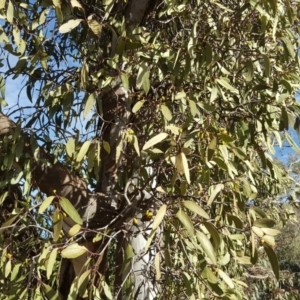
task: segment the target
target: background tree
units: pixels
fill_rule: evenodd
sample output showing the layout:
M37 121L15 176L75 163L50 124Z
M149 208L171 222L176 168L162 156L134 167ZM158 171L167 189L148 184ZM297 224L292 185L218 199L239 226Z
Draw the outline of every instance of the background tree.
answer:
M289 196L287 210L280 211L277 206L278 197L290 188L292 179L284 168L274 160L274 138L280 146L283 136L296 150L300 151L288 132L289 127L299 128L299 106L294 97L299 85L298 30L298 1L140 1L110 1L46 0L33 2L0 1L2 23L0 39L6 70L1 79L1 103L4 108L12 100L5 97L5 79L23 77L24 85L19 89L21 95L25 91L31 105L24 107L21 97L16 105L3 111L0 117L1 153L2 227L1 294L8 299L54 299L79 297L93 299L241 299L257 295L261 282L248 280L259 266L264 266L262 279L269 278L268 287L273 288L280 277L278 260L274 251L275 237L280 231L273 226L289 218L294 198ZM10 64L12 56L18 62ZM288 298L291 292L280 296Z

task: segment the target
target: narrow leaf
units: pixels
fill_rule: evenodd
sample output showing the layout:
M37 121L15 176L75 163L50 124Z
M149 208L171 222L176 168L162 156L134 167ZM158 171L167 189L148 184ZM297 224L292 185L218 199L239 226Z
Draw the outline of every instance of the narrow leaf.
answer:
M152 227L152 230L154 230L159 227L159 226L163 220L166 213L167 207L167 205L162 205L157 212L157 213L154 219Z
M155 258L155 262L156 278L155 276L156 280L160 280L161 276L160 260L160 253L158 253L160 252L156 253Z
M68 22L64 24L59 27L59 32L62 34L66 33L77 27L83 19L72 19L74 20L69 20Z
M194 228L192 222L188 216L183 210L179 209L179 210L176 215L176 216L180 221L188 232L191 237L194 236Z
M216 185L215 185L207 203L208 206L210 206L218 194L224 187L224 185L222 184L218 184Z
M63 197L61 197L59 202L61 206L63 209L73 221L80 225L84 224L80 216L75 208L69 200Z
M47 279L50 279L50 277L53 271L53 268L55 264L57 256L58 250L58 248L54 248L51 252L49 256L49 257L46 270L47 270L46 275L47 275Z
M215 251L213 246L209 239L208 238L205 234L199 231L196 231L196 235L197 239L200 243L203 249L203 250L207 256L211 261L213 264L217 264L217 260L215 255Z
M183 201L183 205L188 209L202 217L206 219L209 219L209 216L203 208L199 206L196 202L192 201Z
M159 133L159 134L155 136L146 142L142 150L146 150L166 139L168 136L168 134L166 133Z
M276 254L272 248L273 247L267 246L269 245L264 245L264 249L268 257L274 273L278 281L279 279L279 266L278 259Z
M46 198L42 203L39 208L38 213L41 214L50 206L52 202L55 197L56 196L50 196Z
M95 94L93 93L91 93L88 98L86 102L83 114L84 120L87 117L91 110L95 102Z
M88 150L91 143L90 141L85 141L81 147L81 148L76 158L77 163L78 162L82 161L82 160L86 154Z
M77 243L75 243L68 246L64 249L62 250L61 255L62 257L70 259L75 258L87 252L87 248L83 246L81 246Z

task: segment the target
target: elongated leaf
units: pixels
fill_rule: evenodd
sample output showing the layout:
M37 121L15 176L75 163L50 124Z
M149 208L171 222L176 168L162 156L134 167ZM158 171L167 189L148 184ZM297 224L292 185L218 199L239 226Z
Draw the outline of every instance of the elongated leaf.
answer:
M210 222L204 222L202 223L210 234L212 238L215 249L218 249L221 243L221 237L216 227Z
M95 94L93 93L91 93L88 98L85 104L83 115L84 119L87 117L91 110L94 105L95 101Z
M59 27L59 32L63 34L68 32L75 28L80 24L83 19L72 19L74 20L69 20L68 22L64 24Z
M70 138L67 143L66 146L66 150L69 157L73 157L72 156L75 150L75 142L74 138Z
M82 5L76 0L72 0L70 1L72 6L73 7L77 7L82 8Z
M295 57L295 50L293 45L289 39L288 37L281 37L281 39L288 52L291 57Z
M87 252L87 248L78 244L79 243L75 243L68 246L64 249L62 250L61 255L62 257L70 259L75 258Z
M182 172L185 176L188 183L189 185L190 183L190 173L186 156L185 156L184 152L180 152L176 157L176 167L178 172L182 174Z
M274 236L266 235L264 235L262 239L264 242L265 244L266 242L269 246L274 247L275 245L275 240Z
M100 36L101 35L102 27L100 23L98 23L98 21L94 19L88 19L88 25L92 31L96 36Z
M167 207L166 205L162 205L157 212L157 213L153 221L152 230L154 230L159 227L159 226L163 220L166 213Z
M279 265L277 256L273 249L269 246L265 244L264 247L264 249L268 257L274 273L278 281L279 279Z
M258 219L253 222L253 226L259 227L262 228L271 228L277 223L274 220L265 218L260 218L262 219Z
M233 92L237 92L237 89L230 85L227 79L225 78L222 78L215 80L221 85L227 89Z
M144 253L146 253L148 251L149 247L150 246L153 239L157 231L157 229L153 230L152 230L147 240L145 247Z
M58 241L60 237L60 235L62 228L63 217L62 214L59 209L55 209L53 216L53 238L54 242Z
M225 272L220 269L218 269L218 274L224 281L229 287L230 288L234 289L232 288L234 288L234 284L232 280Z
M38 213L41 214L50 206L52 202L55 197L56 196L50 196L46 198L42 203L39 208Z
M5 223L1 225L0 232L1 233L8 227L18 218L19 214L15 215L9 218Z
M260 237L260 238L264 236L264 233L262 229L258 227L254 226L251 227L253 228L251 228L254 233L259 237Z
M207 203L208 206L210 206L218 194L224 187L224 185L222 184L218 184L214 186L211 194Z
M276 229L268 228L261 228L262 231L266 234L272 236L276 236L281 233L280 232L280 231Z
M46 270L47 270L46 275L47 275L47 279L50 279L51 275L52 275L53 269L54 266L56 261L58 250L58 248L54 248L51 252L49 256L49 257Z
M80 216L75 208L69 200L63 197L61 197L59 202L61 206L63 209L73 221L80 225L84 224Z
M14 11L13 3L10 1L9 1L7 9L7 13L6 18L7 16L7 20L9 23L13 23Z
M166 120L169 121L172 119L172 114L169 108L165 105L161 105L161 111Z
M144 104L145 102L145 100L141 100L139 101L133 106L132 111L133 113L137 113Z
M10 274L12 269L12 264L11 259L9 259L6 264L5 266L4 275L6 279Z
M81 230L81 226L79 224L75 224L69 231L68 233L70 236L74 236L75 235Z
M179 209L179 210L176 215L176 216L180 221L188 232L191 237L194 235L194 228L192 222L188 216L183 210Z
M142 150L146 150L166 139L168 136L168 134L166 133L159 133L159 134L155 136L146 142Z
M155 262L154 260L155 265L156 275L156 280L160 280L161 276L160 258L160 253L158 253L160 252L156 253L155 258Z
M206 219L209 219L209 216L203 208L199 206L196 202L192 201L183 201L183 205L188 209L202 217Z
M51 300L59 300L60 298L57 292L50 286L49 285L42 282L42 285L41 285L43 293L45 294L46 298L46 299Z
M78 294L82 296L84 296L88 282L89 276L92 270L88 270L84 272L80 275L80 276L78 280L77 285Z
M201 245L204 251L207 256L211 261L213 264L217 264L217 260L215 255L215 251L213 246L207 236L203 233L199 231L196 231L196 235L197 239Z
M86 154L90 146L91 142L89 141L85 141L81 147L81 148L76 158L77 163L78 162L82 161L82 160Z

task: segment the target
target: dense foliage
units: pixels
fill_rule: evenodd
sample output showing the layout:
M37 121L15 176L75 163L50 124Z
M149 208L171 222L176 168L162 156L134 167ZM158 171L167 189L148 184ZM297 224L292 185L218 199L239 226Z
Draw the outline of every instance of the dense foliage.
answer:
M91 299L133 299L138 296L140 286L136 288L134 263L142 259L144 251L149 255L142 285L150 281L153 294L145 299L258 299L268 288L271 299L296 299L298 292L284 282L289 279L280 274L278 260L274 250L278 228L294 216L292 207L297 195L297 187L284 167L274 160L274 145L282 145L283 140L300 152L288 129L300 127L300 107L294 96L300 84L298 45L299 2L290 0L211 1L207 0L188 1L164 0L150 1L143 15L136 20L135 1L87 0L50 0L24 1L0 1L0 40L2 47L1 105L3 114L0 119L1 149L1 249L0 292L4 299L57 299L68 296L75 300L77 295ZM5 80L24 79L13 99L5 97ZM84 269L68 277L73 267L67 259L86 257ZM139 235L146 238L141 253L134 250L134 238ZM92 198L98 210L93 217L86 212ZM278 206L278 197L286 194L284 205ZM23 106L24 95L31 102ZM67 286L66 277L70 280L67 291L60 286ZM11 100L18 103L11 107Z

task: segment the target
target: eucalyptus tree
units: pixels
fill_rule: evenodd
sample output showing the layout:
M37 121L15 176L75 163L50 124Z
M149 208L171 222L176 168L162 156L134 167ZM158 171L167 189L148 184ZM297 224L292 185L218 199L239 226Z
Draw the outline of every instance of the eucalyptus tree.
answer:
M271 288L281 279L275 249L275 236L280 232L273 226L285 222L292 214L293 195L281 212L277 206L277 196L286 192L292 180L284 168L274 160L274 138L280 146L283 138L299 152L299 148L288 132L289 128L299 128L299 107L294 96L299 86L298 30L299 2L289 0L212 1L140 0L117 1L107 0L45 0L25 1L0 1L2 60L6 67L1 76L1 98L2 112L0 116L1 151L1 293L5 299L107 299L238 299L257 297L262 283ZM5 94L5 83L20 77L23 83L14 96ZM24 106L24 94L31 104ZM265 274L257 274L258 269Z

